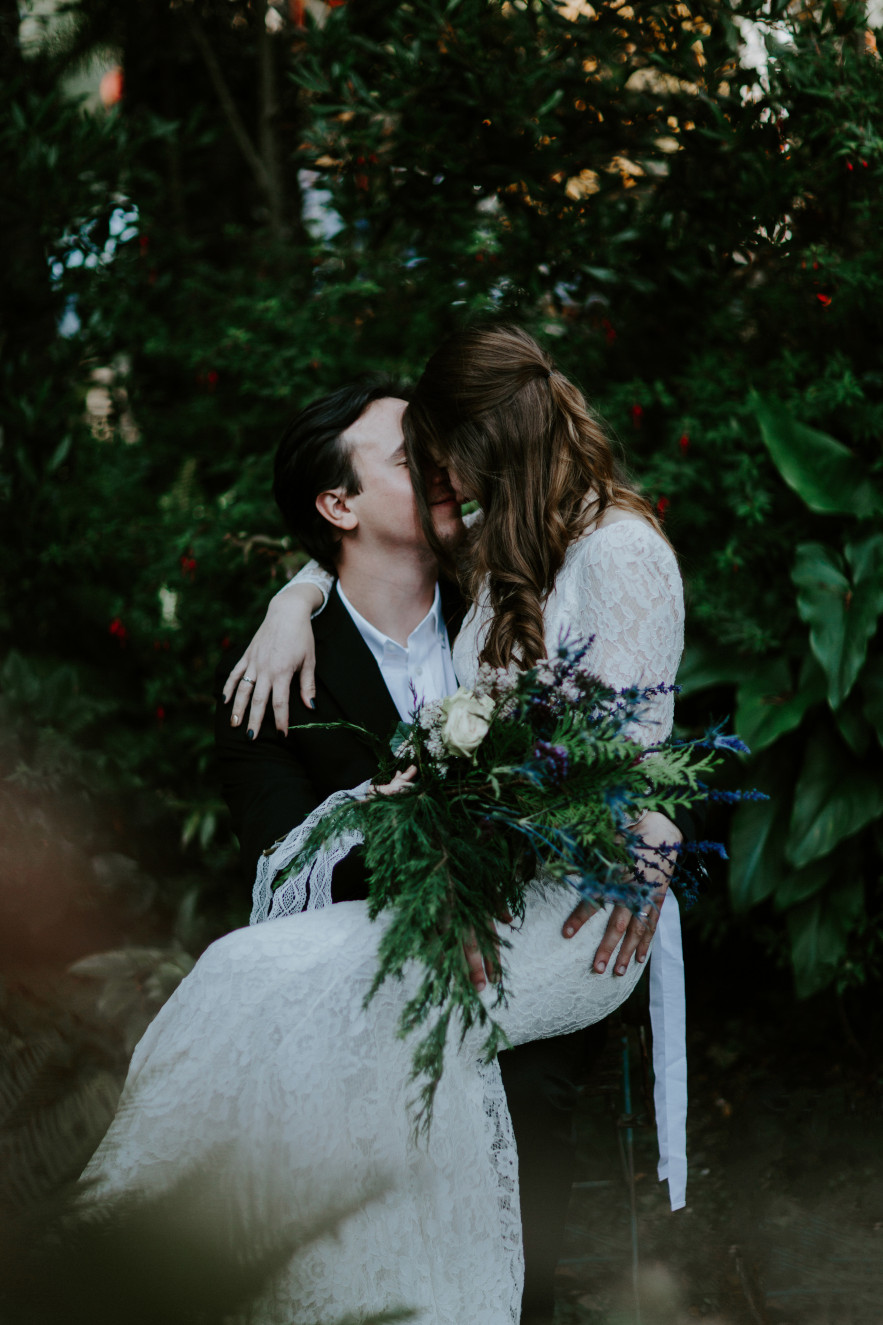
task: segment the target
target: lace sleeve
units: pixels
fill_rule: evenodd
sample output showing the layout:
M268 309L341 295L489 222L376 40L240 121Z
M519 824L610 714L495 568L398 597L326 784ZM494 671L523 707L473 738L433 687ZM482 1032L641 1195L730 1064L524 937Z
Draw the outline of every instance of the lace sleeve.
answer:
M563 624L595 638L587 663L607 684L619 689L635 686L673 686L683 648L684 611L682 582L671 547L648 525L636 520L625 520L604 526L575 545L559 577L559 611L564 608ZM647 745L671 734L674 700L672 692L655 695L634 725L632 736Z
M333 870L364 838L355 829L344 833L295 876L288 878L274 893L273 882L277 874L294 859L306 842L313 827L327 812L348 799L365 796L371 784L369 779L355 788L335 792L324 801L270 851L260 857L253 892L253 905L249 924L254 924L307 910L317 910L332 904L331 887Z
M314 584L322 594L323 600L322 605L311 615L316 616L324 609L334 583L334 577L322 568L316 561L311 560L290 580L278 591L275 598L285 593L294 584Z

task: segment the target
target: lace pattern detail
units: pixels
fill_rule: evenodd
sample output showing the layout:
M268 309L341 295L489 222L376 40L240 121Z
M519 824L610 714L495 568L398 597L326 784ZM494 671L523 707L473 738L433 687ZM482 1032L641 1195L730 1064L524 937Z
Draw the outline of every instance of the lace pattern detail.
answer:
M276 875L292 861L304 846L313 828L328 811L350 799L364 797L371 784L369 779L355 788L332 794L282 840L269 855L263 855L259 862L253 892L253 905L249 923L253 925L267 920L295 914L305 910L314 911L330 905L332 901L331 889L333 870L363 838L360 832L353 830L345 833L331 846L317 855L313 861L296 875L286 880L274 893L272 885Z
M334 583L334 577L326 571L315 561L311 560L303 567L277 593L275 597L282 595L294 584L313 584L319 589L323 597L322 605L311 615L315 617L323 610L327 602Z
M589 668L611 687L673 685L683 647L684 610L682 584L673 551L651 526L640 520L628 518L605 525L571 545L544 610L546 645L552 650L564 634L595 637L586 661ZM478 657L489 625L490 609L486 599L481 599L471 610L454 644L453 657L458 679L462 685L472 685L477 677ZM672 728L674 697L671 693L655 696L634 726L632 735L645 745L668 737Z
M508 1106L498 1060L487 1063L479 1058L477 1070L483 1089L483 1107L485 1123L485 1145L493 1175L499 1216L501 1245L504 1253L501 1259L502 1293L508 1302L512 1325L519 1325L524 1275L517 1150Z
M518 1325L523 1277L522 1237L519 1199L517 1150L498 1062L486 1063L479 1058L476 1062L477 1075L481 1084L486 1153L489 1160L496 1194L502 1252L500 1266L503 1277L504 1306L508 1304L507 1319L514 1325ZM367 781L355 789L334 794L319 806L268 855L260 861L254 891L254 904L250 924L331 906L331 881L333 869L363 837L356 831L346 833L297 875L289 879L273 894L272 880L301 850L312 829L324 814L350 797L363 795L371 784Z
M409 1110L412 1042L396 1035L402 1004L416 989L416 971L383 986L366 1008L364 1001L374 975L385 918L370 922L364 902L349 902L237 931L212 945L155 1020L136 1050L118 1115L87 1171L86 1199L99 1201L136 1190L157 1195L194 1170L210 1173L218 1185L217 1216L234 1240L247 1234L250 1247L288 1232L300 1245L251 1316L262 1325L309 1325L412 1306L418 1325L518 1325L522 1277L517 1181L512 1140L497 1061L476 1070L477 1039L471 1034L463 1044L452 1027L429 1137L415 1142ZM504 1219L500 1203L501 1181L509 1197ZM343 1217L333 1231L326 1224L335 1211Z

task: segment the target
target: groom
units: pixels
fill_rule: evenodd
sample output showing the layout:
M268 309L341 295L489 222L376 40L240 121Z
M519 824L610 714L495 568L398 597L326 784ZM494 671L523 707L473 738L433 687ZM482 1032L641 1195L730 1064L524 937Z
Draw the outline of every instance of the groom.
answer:
M230 709L218 703L216 737L223 789L240 843L243 871L251 884L261 852L283 837L332 792L357 785L377 772L372 749L350 730L309 730L310 723L350 722L387 739L399 718L409 719L415 698L432 702L457 688L449 649L464 617L464 604L455 586L438 582L437 566L421 530L403 444L401 418L407 405L392 382L368 382L341 388L304 409L285 431L276 456L274 493L288 525L302 546L338 579L325 608L315 619L316 689L312 712L303 707L292 687L288 735L279 733L270 715L257 730L230 723ZM525 1259L524 1325L552 1319L552 1279L562 1237L572 1176L571 1114L599 1031L527 1044L501 1054L500 1063L518 1148ZM427 475L432 518L439 537L454 542L463 534L460 510L443 471ZM360 855L355 851L334 869L332 901L365 898L368 888ZM621 936L622 916L611 924L593 961L608 961ZM486 977L476 953L469 956L472 979L480 988ZM568 924L575 934L587 914L579 907ZM233 708L237 719L244 709L245 683Z

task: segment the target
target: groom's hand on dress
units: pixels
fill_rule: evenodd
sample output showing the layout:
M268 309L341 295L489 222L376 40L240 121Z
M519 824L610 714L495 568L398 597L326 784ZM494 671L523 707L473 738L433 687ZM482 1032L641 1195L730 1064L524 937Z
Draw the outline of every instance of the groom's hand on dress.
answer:
M495 953L493 958L483 956L473 931L470 930L463 941L463 951L467 966L470 980L477 992L481 992L485 988L488 981L495 983L500 979L499 958L499 943L494 943ZM513 920L512 914L505 910L498 918L502 923L511 924Z
M615 976L625 976L633 955L640 964L646 959L677 856L672 848L680 845L683 836L680 831L665 815L650 811L641 822L640 831L643 847L638 853L644 878L654 886L646 912L636 916L625 907L613 907L604 935L593 960L593 969L600 974L605 971L618 946L622 943L616 959ZM564 922L563 933L565 938L572 938L598 909L582 901Z
M477 992L481 992L486 986L488 979L494 980L494 969L492 964L487 963L483 957L473 931L469 931L463 941L463 951L470 980Z
M484 990L488 981L495 983L499 978L499 947L496 943L494 956L484 956L478 943L474 931L470 930L463 939L462 947L470 981L478 993ZM396 772L389 783L375 786L367 795L394 795L412 786L418 774L417 766L411 765L403 771ZM512 922L513 916L507 910L499 915L499 920L507 924Z

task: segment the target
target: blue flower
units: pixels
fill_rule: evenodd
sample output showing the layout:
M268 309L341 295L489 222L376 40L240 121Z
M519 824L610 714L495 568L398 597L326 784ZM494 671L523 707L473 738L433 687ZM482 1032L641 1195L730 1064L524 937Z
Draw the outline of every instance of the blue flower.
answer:
M736 790L712 789L706 791L705 799L710 802L716 802L728 804L735 804L745 802L756 802L770 800L768 795L756 789Z
M708 748L736 753L750 754L750 748L736 735L725 735L722 729L725 724L721 723L709 729L702 740L697 741L696 745Z
M712 744L714 748L739 753L750 754L750 749L737 735L716 735Z
M711 840L689 840L684 845L684 849L692 853L707 855L715 855L724 860L730 859L723 843Z

